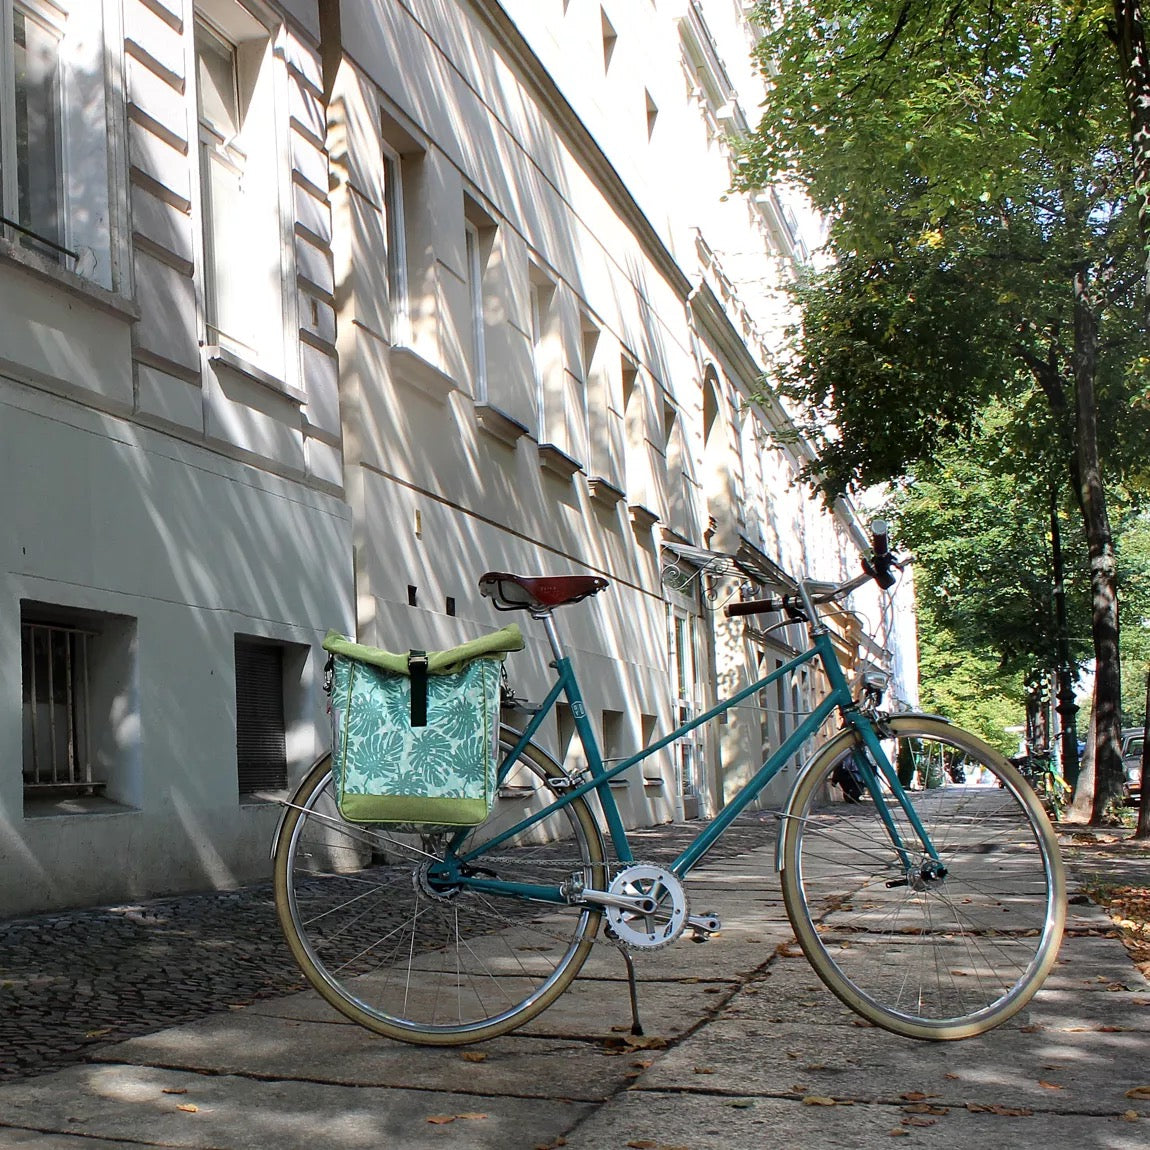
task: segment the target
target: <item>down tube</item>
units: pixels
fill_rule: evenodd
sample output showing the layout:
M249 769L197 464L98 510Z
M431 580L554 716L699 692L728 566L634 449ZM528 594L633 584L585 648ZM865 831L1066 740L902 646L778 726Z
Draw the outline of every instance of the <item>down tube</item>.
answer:
M761 768L671 865L671 870L682 879L700 860L731 823L758 795L767 784L782 768L787 761L823 724L838 707L840 703L833 692L822 700L800 725L770 757Z

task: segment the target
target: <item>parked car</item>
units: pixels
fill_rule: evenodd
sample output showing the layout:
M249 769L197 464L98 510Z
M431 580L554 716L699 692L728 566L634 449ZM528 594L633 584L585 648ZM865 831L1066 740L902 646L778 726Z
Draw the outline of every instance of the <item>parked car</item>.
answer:
M1125 795L1128 802L1133 804L1139 802L1141 793L1142 759L1144 735L1143 727L1124 729L1122 733L1121 749L1125 778L1124 783Z

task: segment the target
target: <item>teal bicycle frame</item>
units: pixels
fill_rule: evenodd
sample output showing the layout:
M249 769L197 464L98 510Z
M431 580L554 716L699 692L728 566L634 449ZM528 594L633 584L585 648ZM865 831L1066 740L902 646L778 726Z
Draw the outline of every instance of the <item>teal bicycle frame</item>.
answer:
M860 756L856 762L906 873L912 869L912 856L921 858L923 853L938 863L937 853L881 744L881 737L871 719L860 710L853 697L835 651L829 630L819 622L810 628L811 646L788 662L633 755L609 767L604 763L570 658L564 654L549 613L542 616L555 657L556 681L500 766L497 785L503 784L510 770L561 697L566 697L587 760L589 780L571 785L559 797L471 851L453 852L465 843L468 832L460 832L444 860L431 868L429 877L490 894L554 903L569 902L568 894L558 887L522 884L482 876L482 857L568 804L593 792L598 796L611 842L620 863L629 864L635 861L610 785L611 780L806 664L818 659L830 683L830 691L668 868L683 880L734 820L836 711L858 732L871 758ZM921 849L908 847L900 834L881 784L883 780L920 840ZM876 763L881 781L870 765Z

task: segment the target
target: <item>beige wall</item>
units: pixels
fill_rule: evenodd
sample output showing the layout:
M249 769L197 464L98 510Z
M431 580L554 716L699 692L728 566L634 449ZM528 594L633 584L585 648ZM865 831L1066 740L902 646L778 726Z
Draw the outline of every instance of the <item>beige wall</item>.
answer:
M16 650L22 602L44 603L107 623L105 797L30 816L21 792L21 686L15 659L0 674L0 914L262 878L276 806L239 800L235 787L235 635L273 639L291 649L290 770L295 779L328 740L319 683L319 637L330 626L388 648L447 645L504 622L475 589L482 571L597 572L612 580L607 593L560 613L596 728L620 755L670 728L675 702L668 650L668 601L695 614L698 704L747 675L747 635L717 612L743 579L694 575L677 597L662 582L669 544L761 555L795 575L838 576L857 564L858 534L850 508L828 511L792 483L805 457L772 438L788 417L774 401L751 402L786 317L779 293L803 252L775 197L728 196L734 139L760 98L739 7L726 1L358 0L238 4L238 0L82 0L85 36L103 35L102 118L73 161L106 157L107 186L88 193L99 220L76 233L98 249L95 268L47 261L8 236L0 239L0 478L16 502L0 544L0 635ZM235 226L224 291L250 292L253 349L215 331L193 35L197 11L245 47L253 100L239 141L259 197L250 237ZM741 713L708 738L696 787L701 811L712 811L761 758L761 718ZM682 816L674 751L663 751L616 791L629 825ZM527 620L528 650L508 662L519 693L538 699L549 675L543 632ZM391 185L400 188L406 290L398 300L388 277L389 231L397 221ZM484 362L476 363L468 227L478 240ZM550 722L543 739L560 756L560 724Z

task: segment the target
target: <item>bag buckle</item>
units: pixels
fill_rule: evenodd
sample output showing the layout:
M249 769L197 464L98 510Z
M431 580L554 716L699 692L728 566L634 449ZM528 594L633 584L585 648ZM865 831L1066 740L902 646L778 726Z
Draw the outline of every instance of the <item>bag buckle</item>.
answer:
M429 662L425 650L409 650L407 663L411 684L410 718L412 727L423 727L427 725L428 689L428 670Z

